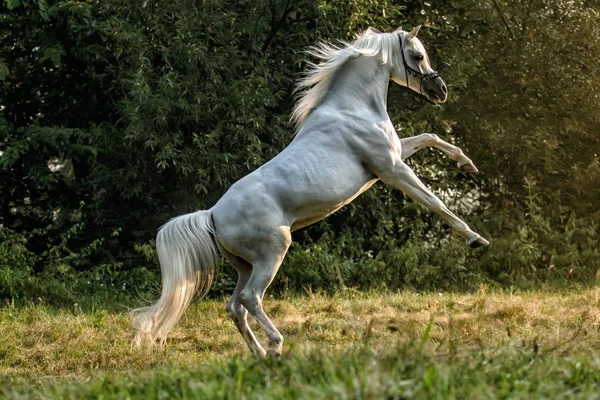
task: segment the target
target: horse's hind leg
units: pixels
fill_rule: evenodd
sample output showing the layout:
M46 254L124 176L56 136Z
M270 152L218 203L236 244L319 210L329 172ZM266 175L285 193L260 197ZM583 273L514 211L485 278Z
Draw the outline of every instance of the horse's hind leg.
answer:
M274 278L283 260L291 242L291 235L288 228L285 232L281 232L282 236L274 237L271 243L264 243L263 245L269 245L269 252L253 262L253 269L249 280L245 287L240 294L240 299L243 305L257 321L266 334L268 339L268 346L267 355L274 357L280 356L282 352L283 342L283 337L263 310L262 301L266 290Z
M250 349L253 354L258 357L264 357L266 353L256 338L248 324L247 319L248 312L240 302L240 294L246 285L251 275L252 267L248 262L230 253L220 246L221 252L230 264L235 268L238 273L238 279L236 287L231 297L226 306L227 312Z

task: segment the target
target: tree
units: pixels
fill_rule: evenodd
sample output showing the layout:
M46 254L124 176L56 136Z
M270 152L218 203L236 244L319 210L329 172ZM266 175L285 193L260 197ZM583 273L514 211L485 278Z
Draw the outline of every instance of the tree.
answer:
M143 290L159 283L152 242L157 228L171 217L194 209L210 207L232 183L276 155L291 139L294 132L287 120L294 100L294 82L304 68L302 50L320 40L352 39L353 34L372 25L383 31L424 23L420 34L434 62L450 86L450 103L435 109L398 86L390 88L390 114L401 136L434 131L465 148L484 173L466 178L436 152L423 152L412 163L420 176L460 214L470 213L468 220L495 240L489 250L473 254L435 217L391 189L379 185L325 221L294 235L304 250L292 251L278 279L279 288L359 286L471 287L484 280L524 284L546 279L550 271L558 277L592 279L598 266L598 168L597 103L599 37L598 6L593 3L477 1L394 2L305 0L211 1L178 0L161 2L11 0L0 6L0 223L5 247L0 246L0 267L0 295L8 297L45 293L62 299L71 292L96 293L104 291L86 281L108 284L128 282ZM17 276L34 279L27 285L17 286ZM230 284L225 274L220 286Z

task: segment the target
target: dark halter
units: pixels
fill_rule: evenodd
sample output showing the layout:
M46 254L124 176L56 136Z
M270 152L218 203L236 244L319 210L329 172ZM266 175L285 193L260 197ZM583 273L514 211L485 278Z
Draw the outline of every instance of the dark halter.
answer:
M419 93L424 96L427 101L433 104L437 104L432 101L426 96L422 92L422 84L424 80L433 80L439 77L438 71L433 71L432 73L424 74L408 65L405 58L403 46L402 38L400 34L398 34L403 64L405 71L406 88L409 88L409 84L408 77L409 74L414 76L420 80Z

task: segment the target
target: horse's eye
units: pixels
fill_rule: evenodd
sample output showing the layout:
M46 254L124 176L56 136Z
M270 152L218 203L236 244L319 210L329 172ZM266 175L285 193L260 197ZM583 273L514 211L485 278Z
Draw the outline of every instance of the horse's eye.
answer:
M415 57L417 61L422 61L424 60L424 56L422 55L418 55Z

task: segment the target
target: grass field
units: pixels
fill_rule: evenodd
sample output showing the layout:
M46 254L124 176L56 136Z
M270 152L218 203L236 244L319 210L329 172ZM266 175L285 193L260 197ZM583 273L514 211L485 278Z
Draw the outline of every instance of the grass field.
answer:
M106 309L82 310L76 305L69 309L56 309L42 305L0 308L0 398L141 398L265 398L352 399L407 398L600 398L600 287L567 291L487 292L484 287L478 294L429 293L366 294L348 290L334 297L311 295L265 300L265 307L286 339L284 354L281 360L255 360L249 356L240 336L224 312L225 299L202 301L192 306L175 330L164 348L132 349L130 345L131 331L126 313Z

